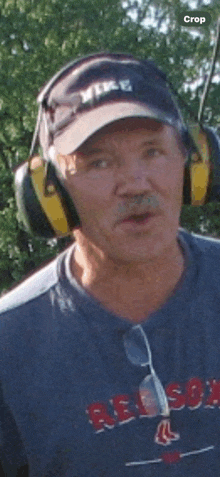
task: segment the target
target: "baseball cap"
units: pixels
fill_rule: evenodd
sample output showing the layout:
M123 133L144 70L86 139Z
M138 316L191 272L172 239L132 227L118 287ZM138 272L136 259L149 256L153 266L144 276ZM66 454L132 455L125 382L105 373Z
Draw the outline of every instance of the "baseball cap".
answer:
M105 126L115 121L128 117L151 118L174 127L181 132L184 128L182 117L171 91L165 73L151 60L141 60L126 54L101 53L85 57L65 67L51 80L38 97L38 102L43 105L43 111L40 123L39 136L44 152L48 150L52 144L58 153L66 155L75 151L92 135Z

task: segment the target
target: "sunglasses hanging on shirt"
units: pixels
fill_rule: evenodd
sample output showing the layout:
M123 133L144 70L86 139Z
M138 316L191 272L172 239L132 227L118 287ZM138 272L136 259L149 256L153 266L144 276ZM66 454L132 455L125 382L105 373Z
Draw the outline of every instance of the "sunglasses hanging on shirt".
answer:
M167 396L161 382L154 369L152 361L152 356L148 338L141 325L135 325L126 332L123 338L126 355L129 361L136 366L147 367L149 372L139 385L139 393L141 401L149 417L153 417L159 415L169 417L170 414Z

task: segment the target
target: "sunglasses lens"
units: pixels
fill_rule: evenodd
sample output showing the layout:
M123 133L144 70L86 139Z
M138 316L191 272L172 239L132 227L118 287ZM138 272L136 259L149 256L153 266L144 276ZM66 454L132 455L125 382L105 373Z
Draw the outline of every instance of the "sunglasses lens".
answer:
M165 392L161 383L158 377L154 374L150 374L142 381L139 387L139 391L141 400L143 405L149 416L155 416L160 415L169 416L169 410L168 401Z
M124 346L127 357L132 364L140 366L149 366L151 372L144 378L139 387L139 392L141 401L147 413L147 415L152 417L158 415L169 416L169 409L167 397L162 385L153 368L151 356L151 352L147 337L144 331L140 325L136 325L129 330L124 336Z
M141 331L140 327L136 326L135 326L125 334L124 339L124 344L125 350L127 357L132 364L140 366L145 366L149 364L149 357L144 336L142 332Z

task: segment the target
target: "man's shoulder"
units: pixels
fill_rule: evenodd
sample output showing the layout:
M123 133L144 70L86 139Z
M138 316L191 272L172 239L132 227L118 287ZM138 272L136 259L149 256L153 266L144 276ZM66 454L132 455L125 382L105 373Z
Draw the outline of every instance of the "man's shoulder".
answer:
M183 238L192 248L196 248L198 252L213 255L213 254L219 257L220 259L220 239L205 236L187 231L187 230L180 228L179 231L180 234Z
M17 308L21 306L29 303L33 300L40 297L46 293L55 286L59 279L59 263L62 259L66 252L64 252L50 261L46 266L45 264L27 278L26 278L19 284L0 298L0 314L11 310Z

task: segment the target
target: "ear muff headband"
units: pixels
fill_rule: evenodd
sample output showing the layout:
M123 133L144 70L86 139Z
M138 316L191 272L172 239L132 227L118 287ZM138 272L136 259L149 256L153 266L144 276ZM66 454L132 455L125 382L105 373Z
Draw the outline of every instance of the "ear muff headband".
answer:
M58 193L57 192L54 184L46 185L46 166L48 165L37 156L31 159L30 164L31 179L35 193L46 215L49 222L55 233L55 235L64 236L68 235L71 232L66 215L66 213Z

